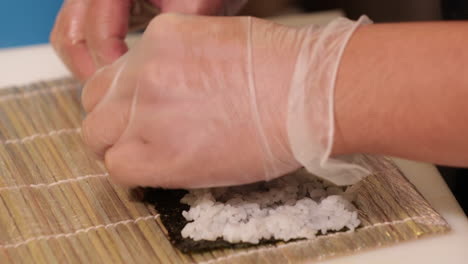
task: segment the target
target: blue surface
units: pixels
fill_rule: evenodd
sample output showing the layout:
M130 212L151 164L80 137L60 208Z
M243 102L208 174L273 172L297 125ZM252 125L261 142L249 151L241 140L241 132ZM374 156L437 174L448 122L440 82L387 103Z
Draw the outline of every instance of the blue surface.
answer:
M53 26L58 10L59 10L63 0L0 0L0 48L28 45L48 42L50 32Z

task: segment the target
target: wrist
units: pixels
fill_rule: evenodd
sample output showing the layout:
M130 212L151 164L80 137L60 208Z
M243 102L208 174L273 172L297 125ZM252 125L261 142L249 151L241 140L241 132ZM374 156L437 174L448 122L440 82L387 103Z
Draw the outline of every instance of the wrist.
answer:
M297 43L303 40L304 37L301 31L296 28L281 25L265 20L256 18L252 18L251 45L251 52L252 56L249 58L252 68L249 72L253 75L253 82L262 129L275 160L275 166L279 164L281 173L279 174L284 174L300 167L300 164L295 160L288 140L287 123L288 102L289 90L296 64L296 60L299 52ZM298 40L292 43L291 39Z
M342 113L346 114L346 108L350 106L346 97L352 95L336 89L340 66L344 52L351 37L359 26L371 23L365 16L355 22L342 18L337 19L326 26L318 28L310 28L307 41L302 46L297 62L289 96L288 113L288 135L295 158L309 171L339 185L347 185L352 184L367 176L369 172L360 166L348 161L347 159L331 158L330 155L345 154L355 147L349 144L348 137L349 132L341 128L350 128L348 120L342 121ZM336 116L337 108L340 112Z
M331 155L334 156L369 152L368 144L372 144L373 131L372 124L372 110L377 108L373 105L376 100L374 93L375 89L372 90L366 89L361 80L362 74L360 67L356 67L356 65L361 65L360 56L362 49L371 48L365 46L365 43L361 43L360 36L364 27L357 29L349 41L344 50L338 70L336 78L335 91L334 98L335 130Z

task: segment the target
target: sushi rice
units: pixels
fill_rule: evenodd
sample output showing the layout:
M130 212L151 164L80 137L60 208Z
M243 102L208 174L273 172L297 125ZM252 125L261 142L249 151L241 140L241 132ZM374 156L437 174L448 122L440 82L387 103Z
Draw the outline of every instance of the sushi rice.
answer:
M332 186L308 174L304 170L291 175L287 175L269 182L264 182L241 186L190 190L181 200L181 203L188 204L190 209L181 213L188 222L182 231L182 236L196 241L201 240L213 241L220 238L232 243L246 242L256 244L263 239L267 240L271 239L288 241L301 238L312 239L319 234L326 234L331 231L353 230L360 225L357 210L350 201L348 193L342 188Z

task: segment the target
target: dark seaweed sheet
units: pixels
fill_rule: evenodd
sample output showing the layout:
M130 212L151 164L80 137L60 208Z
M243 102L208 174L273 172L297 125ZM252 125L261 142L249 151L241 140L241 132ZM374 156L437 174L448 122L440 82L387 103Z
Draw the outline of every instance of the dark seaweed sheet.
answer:
M152 204L160 215L161 220L168 232L171 243L180 250L185 253L191 253L208 251L217 249L236 248L242 248L251 247L259 245L274 244L282 240L261 240L259 244L245 243L231 243L219 238L214 241L202 240L196 241L189 238L183 238L181 235L181 231L188 222L182 215L182 211L190 209L188 205L180 203L181 198L188 192L185 190L169 190L157 188L141 188L142 194L141 200L146 203Z

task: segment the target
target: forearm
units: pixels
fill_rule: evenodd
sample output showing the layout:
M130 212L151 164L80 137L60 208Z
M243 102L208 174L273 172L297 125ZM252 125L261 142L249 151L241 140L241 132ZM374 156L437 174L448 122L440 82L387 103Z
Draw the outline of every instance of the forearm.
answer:
M333 154L364 153L376 153L457 166L468 166L468 23L463 22L455 23L426 23L370 25L359 28L351 38L345 50L338 73L335 91L335 113L336 127Z

